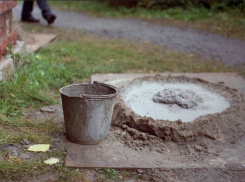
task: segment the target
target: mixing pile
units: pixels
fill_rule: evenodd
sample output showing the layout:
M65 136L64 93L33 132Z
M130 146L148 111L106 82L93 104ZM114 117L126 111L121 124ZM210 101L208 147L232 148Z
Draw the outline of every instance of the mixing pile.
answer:
M241 145L242 139L245 135L245 107L243 95L235 89L229 88L223 85L211 83L197 78L190 78L183 76L174 77L168 76L155 75L135 79L126 85L120 88L120 93L115 105L112 124L120 129L116 134L119 141L136 150L154 151L169 155L176 155L180 156L187 155L201 156L206 155L219 155L227 145L232 148Z

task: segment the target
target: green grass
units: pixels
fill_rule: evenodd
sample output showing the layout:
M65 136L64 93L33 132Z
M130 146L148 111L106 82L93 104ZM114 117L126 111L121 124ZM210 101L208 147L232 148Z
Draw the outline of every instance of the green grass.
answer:
M115 17L130 17L141 18L149 20L158 20L158 22L167 23L172 25L183 26L181 25L188 26L201 30L207 30L215 33L219 33L225 36L237 37L238 38L245 39L245 14L244 7L235 6L231 7L222 3L214 3L211 9L203 8L205 7L186 3L182 3L185 5L180 6L176 6L170 7L161 5L161 3L154 2L142 2L137 7L129 8L122 6L114 7L109 5L109 3L105 1L101 2L97 1L57 1L50 2L53 7L69 10L84 12L94 16ZM146 6L151 3L153 4L147 9ZM245 6L244 4L241 5Z
M11 117L22 115L21 110L29 105L37 108L41 104L51 104L55 102L49 95L53 93L49 93L45 92L51 88L54 89L60 87L66 80L67 76L64 69L65 69L63 65L56 65L50 66L52 60L41 60L36 57L36 55L30 55L26 58L26 61L22 68L16 73L15 73L11 82L7 81L0 83L0 93L1 91L0 98L1 98L0 103L0 111L1 113Z
M138 43L122 40L106 39L86 34L78 30L72 29L66 29L46 28L46 26L38 25L25 24L24 29L30 32L39 32L56 33L60 35L56 40L36 53L20 58L25 60L25 64L16 72L11 80L0 83L0 145L11 143L18 143L26 139L34 143L51 143L52 136L62 136L64 132L64 128L59 128L56 123L52 120L39 121L26 119L23 115L30 110L34 110L47 105L58 103L60 98L59 89L64 86L74 83L86 81L93 73L125 73L132 72L139 73L180 72L236 72L245 75L241 68L227 67L214 60L207 61L200 57L190 54L186 54L166 49L160 46L155 46L148 43ZM0 149L2 154L0 161L0 179L10 179L14 180L19 179L23 176L35 176L44 172L58 172L61 176L60 181L68 181L77 176L83 178L81 174L75 172L75 170L64 167L65 153L65 148L54 152L54 151L41 154L38 154L40 159L47 159L47 157L55 156L61 159L60 165L48 166L42 162L44 160L32 160L15 162L6 157L7 152ZM109 178L116 178L118 173L114 170L99 171Z
M112 169L105 168L105 169L96 168L96 172L97 171L102 174L104 174L106 178L113 179L120 179L118 175L118 172L116 170Z
M33 160L27 161L22 161L16 162L9 160L4 160L6 161L1 160L0 163L0 180L9 181L9 180L18 179L28 176L28 180L32 177L42 174L46 172L57 172L62 174L60 176L58 181L65 181L63 182L69 181L75 176L76 172L75 170L71 170L65 167L63 167L63 163L56 164L51 166L46 164L42 161L37 161ZM63 159L65 157L64 153L63 155Z
M207 19L216 17L219 13L223 13L223 20L227 19L226 14L229 13L234 14L239 13L243 14L242 9L234 8L226 8L224 6L222 11L218 9L217 5L210 9L205 8L202 6L196 6L191 4L183 6L176 6L170 7L166 6L162 7L164 3L156 3L147 2L143 3L141 2L139 6L128 8L124 6L110 6L108 2L101 2L97 1L83 2L73 1L69 2L61 1L54 1L50 3L54 6L59 7L63 9L75 10L85 12L92 13L96 15L111 17L133 17L150 18L148 19L155 18L166 18L175 20L188 21L203 21ZM152 4L150 8L146 8L147 4Z
M128 41L120 40L108 40L91 36L81 37L82 38L77 37L75 41L59 40L38 52L44 59L49 59L51 56L54 63L65 62L67 70L73 69L73 80L76 80L80 78L86 78L92 74L97 73L118 73L135 72L139 73L152 72L158 73L159 72L212 72L223 71L225 72L233 70L231 67L224 66L220 63L216 61L206 61L202 58L191 54L182 54L175 51L172 51L159 46L154 46L148 43L139 44Z

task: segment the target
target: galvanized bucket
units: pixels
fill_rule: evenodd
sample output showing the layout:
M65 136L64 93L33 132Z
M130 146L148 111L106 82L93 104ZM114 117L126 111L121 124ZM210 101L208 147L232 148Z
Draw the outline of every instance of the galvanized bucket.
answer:
M116 87L103 83L96 82L88 84L76 84L64 87L60 89L61 96L65 123L66 134L66 138L70 141L75 143L88 145L97 144L103 140L107 137L111 122L116 96L118 94L118 90Z

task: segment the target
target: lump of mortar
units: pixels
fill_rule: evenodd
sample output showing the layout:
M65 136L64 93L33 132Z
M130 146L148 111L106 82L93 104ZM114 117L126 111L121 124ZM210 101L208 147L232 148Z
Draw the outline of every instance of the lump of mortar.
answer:
M164 90L155 94L154 93L153 100L158 103L169 104L176 104L183 108L187 109L192 108L198 105L198 101L199 103L203 102L203 99L199 96L195 94L196 93L190 90L172 89L164 89Z

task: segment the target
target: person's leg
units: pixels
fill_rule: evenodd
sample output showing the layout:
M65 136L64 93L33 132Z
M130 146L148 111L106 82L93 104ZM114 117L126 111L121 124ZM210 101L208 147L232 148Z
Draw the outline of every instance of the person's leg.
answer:
M46 0L37 0L37 3L40 8L42 12L43 17L47 20L48 24L52 24L56 18L56 17L52 12Z
M30 17L31 15L32 10L33 12L33 5L34 1L30 1L24 0L23 4L22 13L22 17Z
M33 22L39 22L39 20L34 18L31 13L32 13L33 9L34 0L33 2L33 0L24 0L23 5L22 11L21 18L22 21Z

